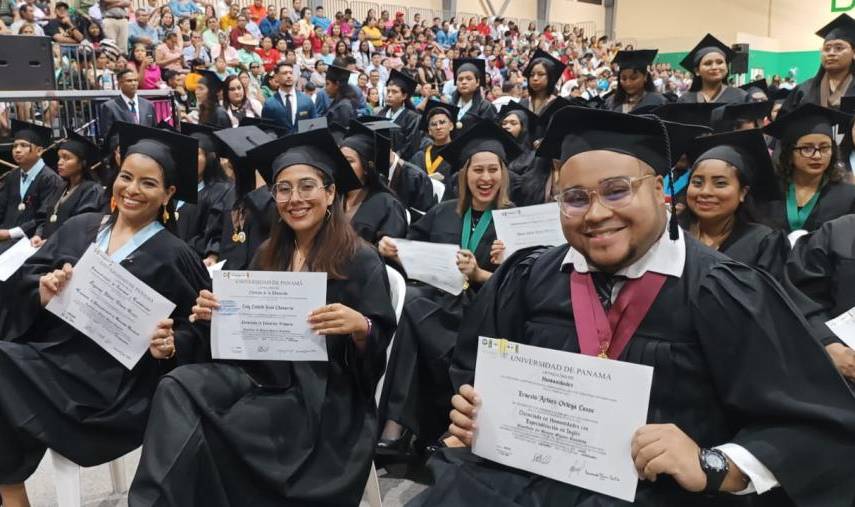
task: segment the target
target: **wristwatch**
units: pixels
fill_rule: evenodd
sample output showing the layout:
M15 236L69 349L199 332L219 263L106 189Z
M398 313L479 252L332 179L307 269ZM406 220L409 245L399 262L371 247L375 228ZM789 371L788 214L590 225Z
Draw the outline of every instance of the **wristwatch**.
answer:
M704 492L708 494L717 494L729 470L729 463L725 454L721 451L717 449L705 449L701 448L699 452L699 457L700 465L707 478L707 483Z

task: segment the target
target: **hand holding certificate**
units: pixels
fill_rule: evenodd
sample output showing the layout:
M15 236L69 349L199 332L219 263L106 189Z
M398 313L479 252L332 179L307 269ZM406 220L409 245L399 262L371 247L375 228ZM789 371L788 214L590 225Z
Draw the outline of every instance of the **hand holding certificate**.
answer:
M464 289L465 277L457 266L457 254L460 247L450 244L442 244L401 239L395 239L399 257L407 274L408 278L420 281L455 295L459 295Z
M645 424L652 380L652 368L644 366L482 337L479 342L474 387L481 399L472 452L487 459L630 502L634 500L638 478L631 454L631 443L634 433Z
M314 334L307 320L309 313L326 304L327 273L238 271L213 271L213 289L220 306L214 311L211 326L211 338L212 356L216 359L304 361L324 361L328 360L325 336Z
M92 244L73 268L73 276L59 293L51 299L46 308L95 342L127 368L132 369L149 348L151 338L159 321L168 318L175 308L174 304L146 285Z
M545 204L515 208L496 210L492 212L497 238L505 243L505 259L519 249L535 246L555 246L567 243L561 227L559 205L553 202Z

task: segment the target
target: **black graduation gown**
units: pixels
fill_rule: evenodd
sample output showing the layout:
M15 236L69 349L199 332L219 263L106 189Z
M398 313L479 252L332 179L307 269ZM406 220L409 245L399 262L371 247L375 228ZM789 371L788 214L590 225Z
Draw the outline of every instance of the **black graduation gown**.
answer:
M655 367L647 419L650 424L674 423L703 448L730 442L741 445L769 469L782 486L761 496L707 495L685 492L671 477L662 475L654 482L640 480L634 506L744 506L760 500L765 505L787 506L791 500L801 506L851 507L855 494L855 463L849 458L855 450L855 399L802 319L774 280L767 274L727 258L686 237L686 262L681 278L668 278L620 360ZM509 258L483 289L465 316L454 355L451 374L455 387L473 382L478 336L498 336L530 345L579 353L579 348L568 291L568 273L560 270L568 245L533 252L528 249ZM444 449L430 461L436 484L410 505L468 506L473 505L598 507L630 505L620 500L482 460L465 449Z
M646 92L640 101L630 112L642 107L659 106L669 103L668 101L661 93L655 92ZM606 101L606 109L618 112L623 112L623 104L619 104L615 103L615 97L613 93Z
M405 209L416 211L420 214L425 213L434 207L437 201L433 193L433 186L426 172L405 161L401 160L395 169L389 186Z
M518 184L514 187L514 191L511 195L513 202L518 206L526 206L546 203L546 186L548 181L552 176L552 169L553 163L551 159L535 156L530 169L520 175Z
M762 269L771 274L777 279L781 278L784 272L784 267L790 253L790 246L786 233L780 230L775 230L765 225L737 220L731 233L721 244L718 251L735 260L756 268ZM687 229L689 224L687 220L681 220L682 228Z
M57 188L42 204L36 213L37 226L34 234L45 240L71 217L84 213L97 212L106 212L108 205L105 198L105 190L98 181L84 179L66 200L61 205L56 206L65 191L65 187ZM54 213L56 207L56 222L51 222L50 218Z
M851 309L855 304L855 215L846 215L825 223L808 235L799 239L793 247L792 252L786 264L787 279L809 298L821 307L821 323L829 320ZM826 345L840 340L829 331L821 341Z
M247 268L261 244L268 238L273 221L277 218L275 204L269 189L265 187L260 187L247 194L244 198L240 207L243 211L245 216L242 230L246 236L246 241L242 243L233 240L235 229L233 215L237 215L239 211L237 206L223 215L222 236L220 242L220 252L219 261L226 260L224 269L233 270L243 270ZM227 201L234 199L234 186L229 191L229 196L223 198Z
M392 349L381 401L381 414L386 419L393 420L408 428L427 442L435 441L447 428L448 402L452 394L448 370L463 313L480 286L473 284L457 296L418 282L409 282L404 307ZM441 202L409 229L407 239L459 245L463 225L462 218L457 212L457 200ZM492 272L498 267L490 262L490 249L496 237L494 226L491 222L474 253L479 266Z
M485 100L480 95L476 95L473 99L473 103L470 108L458 122L462 124L462 128L455 128L458 135L467 130L473 125L482 119L495 121L498 116L496 109L491 103ZM457 105L456 98L453 104Z
M206 184L198 196L197 204L185 203L177 213L178 217L176 231L176 235L192 247L199 257L204 258L211 254L219 255L223 232L224 220L230 220L229 212L232 207L232 184L226 181L214 181Z
M400 128L392 131L392 145L394 149L403 160L409 160L419 148L423 135L420 128L421 116L416 111L406 108L396 117L394 121ZM377 113L377 116L385 117L391 108L385 107Z
M746 100L747 92L739 88L728 86L714 102L724 104L731 104L744 103ZM677 103L699 103L698 96L701 92L699 91L694 92L688 91L678 98Z
M375 245L383 236L400 237L406 234L408 224L403 206L388 192L383 191L373 193L365 198L351 219L351 225L360 237L366 241Z
M216 105L213 113L209 119L210 120L204 124L212 127L217 130L233 127L231 121L225 109L221 105Z
M788 95L782 107L782 112L786 113L793 110L803 103L813 103L821 106L820 84L825 71L821 67L817 75L796 86ZM843 96L850 96L855 95L855 78L853 80Z
M521 146L522 153L509 163L508 167L511 172L518 175L522 175L528 172L534 166L536 155L536 151L526 146Z
M375 249L363 244L346 266L345 279L327 281L327 302L348 305L372 320L373 326L364 353L358 354L350 336L327 337L328 362L283 362L239 361L192 365L175 369L161 381L154 399L150 427L145 438L140 464L129 495L130 507L153 506L357 506L364 490L376 442L377 420L373 391L384 369L387 345L396 327L385 267Z
M348 126L352 120L356 120L357 116L353 103L350 99L345 98L343 99L338 99L330 105L326 113L328 123L336 123L343 126Z
M815 206L801 229L812 231L820 227L823 223L847 214L855 213L855 185L843 182L825 184L820 190L820 194ZM763 222L772 228L792 232L787 220L786 201L779 200L757 205L758 213L758 218L762 218Z
M87 337L40 306L38 290L39 277L67 263L75 264L95 238L104 214L90 213L69 218L7 283L15 298L5 298L0 309L0 333L6 341L0 341L0 381L5 388L0 391L0 484L21 483L34 472L47 446L81 466L93 466L121 457L141 444L149 410L149 403L161 374L176 364L195 360L200 334L186 321L199 291L211 287L207 272L193 251L166 230L159 231L120 264L132 274L177 305L171 317L175 322L176 359L157 361L147 352L131 372Z
M433 146L432 143L427 143L427 145L420 149L410 158L409 162L417 167L427 174L427 168L425 158L425 153L428 146ZM449 177L451 170L451 166L444 159L437 168L435 172L440 174L445 178ZM431 149L433 156L437 153L441 147L435 147Z
M27 236L32 236L37 227L36 212L42 205L57 189L64 187L64 181L51 167L45 166L30 185L22 199L20 195L20 188L21 172L20 168L9 171L0 181L0 229L12 229L19 226ZM0 254L11 246L17 241L12 240L0 242ZM22 211L17 208L23 202L26 208Z

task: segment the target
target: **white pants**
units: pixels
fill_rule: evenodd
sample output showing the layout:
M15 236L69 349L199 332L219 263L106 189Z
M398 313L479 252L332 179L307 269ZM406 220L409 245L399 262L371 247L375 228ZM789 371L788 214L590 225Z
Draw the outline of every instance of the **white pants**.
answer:
M105 37L113 40L119 48L123 55L127 55L128 51L128 20L124 18L103 18L103 29Z

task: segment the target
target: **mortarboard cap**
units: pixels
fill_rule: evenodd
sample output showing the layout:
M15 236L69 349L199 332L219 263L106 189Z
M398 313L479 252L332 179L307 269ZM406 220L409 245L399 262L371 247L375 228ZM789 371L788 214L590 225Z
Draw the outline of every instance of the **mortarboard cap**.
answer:
M182 134L195 138L199 143L199 148L206 152L210 152L219 155L221 148L219 141L214 135L215 130L212 126L195 124L187 122L181 122L180 127Z
M739 87L741 89L749 93L752 93L752 89L757 89L761 91L768 96L768 82L764 79L760 79L750 82Z
M714 103L668 103L660 106L653 110L652 114L666 121L687 124L701 125L709 127L711 122L711 112L722 104Z
M243 127L246 126L255 126L271 135L274 137L281 137L289 134L290 130L282 125L260 118L244 116L239 122L239 126Z
M437 100L429 100L422 112L422 118L420 124L420 129L427 132L429 121L434 115L442 113L447 115L456 128L462 128L462 123L458 122L457 119L459 113L459 109L457 106L450 104L441 102Z
M200 83L206 85L210 93L216 94L222 90L224 83L217 74L209 70L196 70L195 73L201 76L197 84L198 85Z
M397 70L392 69L386 83L387 88L391 84L397 85L405 93L410 97L411 97L415 94L418 83L417 81Z
M45 148L49 146L53 137L53 130L49 127L47 127L28 122L18 120L13 118L11 121L11 129L14 140L23 140L40 147Z
M121 157L124 163L130 154L141 154L153 159L162 168L166 185L172 185L176 186L175 199L191 203L197 203L197 161L198 141L191 137L170 130L154 128L116 121Z
M824 39L824 41L835 40L843 40L847 42L855 48L855 20L847 14L843 13L815 33Z
M556 112L563 108L571 105L571 102L562 97L556 97L546 105L540 113L538 119L537 124L545 129Z
M348 83L351 73L348 69L344 68L334 65L330 65L327 70L325 76L327 80L338 83Z
M712 127L715 132L723 132L736 129L738 126L738 122L747 121L760 121L770 115L773 103L769 101L753 102L735 104L728 104L717 107L711 112L710 121Z
M810 134L824 134L834 140L833 129L834 125L848 126L853 117L837 110L822 107L812 103L805 102L786 114L780 115L771 123L764 128L765 133L780 140L784 144L795 143L800 137Z
M73 130L66 128L65 135L66 140L59 144L58 149L63 149L69 151L79 158L83 163L85 167L90 167L99 161L100 151L98 145L93 142L88 138L79 134ZM48 166L55 167L55 165L45 160Z
M501 108L498 114L498 123L501 124L501 123L507 115L513 113L521 119L526 131L528 131L538 123L538 115L527 108L514 101L510 101Z
M618 52L612 61L612 64L617 64L619 70L630 69L641 71L647 73L649 68L653 63L658 53L656 48L651 50L623 50Z
M458 58L453 60L452 65L454 78L457 79L458 74L462 71L470 71L474 73L478 79L481 86L485 86L486 80L486 65L484 60L479 58Z
M299 164L309 165L321 171L335 182L337 193L343 195L352 190L362 186L351 167L338 148L334 139L328 130L320 129L291 135L273 140L249 150L246 155L259 166L270 169L271 182L275 181L278 174L285 168Z
M377 129L373 129L369 124L365 124L352 119L348 132L340 144L341 147L349 147L358 153L364 164L368 163L371 168L377 173L385 175L389 173L391 142L388 138L379 134Z
M717 52L722 54L728 64L731 62L735 53L732 49L710 34L707 34L687 55L680 63L681 66L693 73L700 63L703 58L710 53Z
M521 151L513 137L491 120L481 119L450 143L442 148L437 154L445 159L452 167L457 172L474 154L482 152L491 152L497 154L506 164L513 160L520 155Z
M549 89L551 90L559 80L567 66L549 53L538 48L531 57L523 72L524 77L529 77L535 64L541 63L545 65L548 77Z

